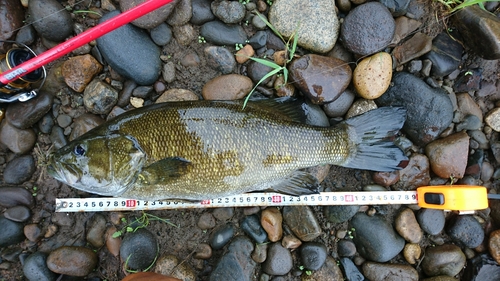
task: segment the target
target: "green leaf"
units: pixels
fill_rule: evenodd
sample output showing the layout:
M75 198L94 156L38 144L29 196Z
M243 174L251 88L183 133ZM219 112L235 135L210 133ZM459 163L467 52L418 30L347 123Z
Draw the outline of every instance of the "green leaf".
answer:
M128 226L127 228L126 226L126 231L129 232L133 232L134 230L132 227Z
M121 231L117 231L112 234L112 238L117 238L121 236L122 234L122 232Z

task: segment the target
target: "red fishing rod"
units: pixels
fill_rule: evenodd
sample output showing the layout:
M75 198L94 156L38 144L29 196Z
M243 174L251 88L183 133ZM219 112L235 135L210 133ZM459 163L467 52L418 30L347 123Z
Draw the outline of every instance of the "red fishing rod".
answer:
M0 74L0 92L11 94L16 94L8 98L0 97L0 102L25 101L37 95L34 91L27 93L19 93L20 90L28 83L42 75L43 66L98 38L140 17L173 1L174 0L149 0L102 23L48 50L37 56L28 48L29 52L24 50L16 49L10 51L5 55L0 63L4 63L4 68L8 68Z

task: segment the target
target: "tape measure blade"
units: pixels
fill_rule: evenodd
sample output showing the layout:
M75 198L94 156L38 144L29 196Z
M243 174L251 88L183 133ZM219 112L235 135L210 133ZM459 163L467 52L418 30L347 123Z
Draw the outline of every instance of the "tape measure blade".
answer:
M109 211L163 210L172 209L206 208L227 207L275 206L318 206L341 205L373 205L396 204L417 204L417 199L416 192L412 191L382 191L380 192L324 192L317 194L298 196L293 196L274 193L248 193L244 194L194 202L190 202L174 200L152 201L121 198L78 198L56 199L56 212L86 212Z

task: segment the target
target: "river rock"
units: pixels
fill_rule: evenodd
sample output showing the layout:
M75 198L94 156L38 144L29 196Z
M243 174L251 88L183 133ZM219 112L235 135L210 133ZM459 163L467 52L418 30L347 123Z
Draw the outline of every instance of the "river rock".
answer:
M12 245L22 242L25 238L23 228L23 224L21 223L15 222L8 219L3 216L0 216L0 229L3 229L0 233L0 248L6 247Z
M282 221L283 219L280 210L275 207L268 207L262 211L260 222L262 226L267 233L268 237L271 242L276 242L282 239L283 233Z
M94 128L103 123L104 123L104 120L98 116L94 114L90 114L86 113L81 115L74 120L73 125L73 129L70 136L70 140L73 140Z
M33 24L34 27L41 36L51 41L59 42L63 41L73 33L73 22L70 14L57 0L30 0L28 8L28 12L30 15L30 20Z
M127 261L127 267L133 269L144 269L149 267L155 260L158 254L159 249L157 241L155 235L145 228L140 228L132 232L127 233L123 239L121 244L120 251L120 256L123 262Z
M179 1L177 0L173 0L172 2L157 9L131 22L136 26L145 29L151 29L159 25L163 22L167 20L167 19L174 9ZM124 12L133 8L147 0L120 0L119 2L121 11Z
M448 178L452 177L457 178L463 178L467 164L469 148L469 137L466 132L463 131L434 141L430 143L425 147L426 155L428 156L432 171L441 178Z
M127 24L97 39L97 45L102 55L109 64L116 72L125 77L133 80L140 85L151 85L158 79L161 69L160 50L145 32L130 24ZM105 15L100 19L100 23L110 19L120 13L117 11L113 11ZM154 12L162 11L164 8L160 8ZM167 5L163 7L169 7L174 5ZM136 0L142 2L141 0Z
M92 250L88 248L76 246L63 246L51 252L47 258L47 267L52 271L56 273L68 275L73 276L79 276L83 277L91 273L96 267L98 263L98 257L96 253Z
M431 235L436 235L440 233L444 229L445 223L445 216L442 210L422 208L422 209L418 211L417 216L417 220L423 230L427 233Z
M308 54L292 61L289 66L290 77L297 88L301 91L315 104L324 104L335 101L348 86L352 77L352 73L351 69L347 63L339 59L312 54Z
M172 30L167 24L163 23L161 23L161 24L154 28L150 31L151 38L155 44L159 46L163 46L171 42L172 38Z
M410 158L407 166L403 169L399 171L400 177L400 181L395 185L399 188L406 190L413 190L421 186L428 185L430 182L430 167L428 158L424 155L420 154L413 154Z
M314 214L311 209L307 206L297 206L291 207L287 206L283 208L283 216L285 223L289 226L292 231L300 240L305 241L312 241L321 234L321 229L317 220Z
M345 115L351 106L354 100L355 96L356 96L354 92L348 89L346 89L336 100L330 103L323 105L323 108L325 112L328 117L341 117Z
M486 124L492 128L494 130L498 132L500 132L500 108L499 107L495 108L486 114L485 120Z
M471 5L457 11L454 15L459 32L464 38L463 42L478 55L483 58L489 60L493 60L500 59L500 19L494 14L482 9L477 5Z
M53 95L42 91L37 96L37 97L25 102L21 102L13 103L9 104L5 114L5 119L13 126L19 129L27 129L31 127L36 123L51 109L53 101Z
M104 235L106 231L106 220L103 216L99 214L95 214L91 219L87 225L86 238L89 243L96 248L101 248L105 243L105 239Z
M329 256L328 255L325 262L321 268L315 271L313 271L310 275L304 274L300 277L302 281L335 281L354 280L358 280L356 279L344 279L342 272L335 259Z
M251 280L256 263L250 258L252 252L255 247L248 237L241 236L237 236L231 243L228 248L228 250L222 257L213 271L210 276L210 281L228 280L243 281Z
M176 278L156 273L152 272L138 272L140 273L135 273L128 275L123 279L120 281L181 281L181 279Z
M233 24L238 23L244 19L246 10L245 11L245 6L241 3L236 1L220 0L216 0L211 3L211 9L213 13L218 19L227 24Z
M411 243L419 243L423 237L423 233L418 223L412 210L408 208L406 208L398 214L395 220L395 228L398 233L407 241Z
M413 265L417 263L417 261L419 261L421 256L422 250L419 244L407 243L404 248L403 253L403 255L405 259L408 263Z
M227 224L217 227L211 234L209 239L212 249L217 250L222 249L232 238L234 234L235 230L234 224L228 223Z
M32 194L27 189L20 187L10 187L0 187L0 206L7 208L14 207L20 205L31 207L34 205L34 200Z
M443 275L454 276L460 272L463 268L466 262L466 258L464 254L459 247L451 244L446 244L438 246L432 247L428 247L425 252L425 256L421 264L423 270L427 275L432 276Z
M31 216L31 214L30 209L25 206L16 206L8 209L3 213L6 218L16 222L24 222L28 220Z
M420 32L418 32L409 39L402 44L395 47L392 53L396 61L396 65L402 65L429 52L432 48L432 37Z
M331 206L325 206L323 209L325 217L327 220L335 224L343 223L343 222L347 221L353 217L358 211L359 210L359 206L351 205L340 205L336 206L335 205Z
M485 234L483 229L481 225L473 216L465 215L460 215L451 219L450 223L446 230L447 233L453 240L462 245L469 248L474 248L479 246L483 242Z
M211 21L202 25L200 29L200 35L208 42L221 46L226 45L233 46L236 44L244 44L247 38L246 34L243 28L239 25L227 25L220 21Z
M272 243L269 247L266 261L262 265L262 269L266 274L273 275L284 275L288 273L292 269L293 265L292 255L288 249L284 248L281 244L277 242L278 243Z
M297 44L302 47L318 53L325 53L331 50L335 44L337 40L339 32L339 22L336 14L334 1L320 0L305 3L299 0L276 0L271 6L269 12L269 21L283 37L290 38L294 33L297 37Z
M207 22L214 20L215 18L211 10L211 1L207 0L192 0L192 16L190 20L191 23L197 25L201 25Z
M83 101L86 109L92 113L97 114L105 114L109 113L118 100L118 93L113 87L106 83L95 78L85 89L83 97Z
M264 243L267 239L267 234L260 224L260 220L258 216L256 215L249 215L251 216L246 216L242 221L240 225L240 228L251 238L257 243Z
M173 34L177 42L178 43L183 46L187 46L191 44L195 39L197 34L192 25L190 24L184 24L186 25L174 26L173 29ZM195 52L189 51L188 54L190 53L194 53Z
M30 155L25 155L16 158L8 162L5 168L3 175L4 182L7 184L20 184L30 179L34 173L36 168L34 158Z
M307 242L302 245L300 249L300 255L302 263L301 263L306 269L313 270L319 270L323 265L326 260L327 255L328 255L326 246L324 244L316 242Z
M362 98L369 99L375 99L381 96L387 89L391 83L392 75L392 58L388 53L380 52L365 58L360 61L353 72L353 83L357 92Z
M366 278L371 281L397 281L401 280L412 281L418 281L419 277L418 272L412 266L399 264L385 264L370 262L365 262L362 267L363 272Z
M202 95L204 99L209 100L233 100L240 99L246 96L251 90L253 86L251 79L246 76L237 74L228 74L219 76L207 82L204 86L202 90Z
M494 281L499 280L500 276L500 265L487 254L480 254L469 261L463 275L462 280L479 281ZM457 281L455 280L449 280L452 281Z
M452 38L445 32L439 34L433 39L432 48L431 50L425 57L431 61L432 65L431 74L440 77L445 76L457 69L461 61L463 49L462 45L458 42Z
M394 230L392 226L379 216L370 217L363 213L358 213L350 220L350 226L355 229L353 233L354 237L353 241L355 243L359 253L364 257L370 260L378 262L385 262L395 257L398 253L402 251L405 243L403 238L398 235Z
M0 6L0 29L2 32L0 35L0 40L4 40L11 39L15 34L23 25L24 15L24 11L20 1L12 0L2 1L2 3ZM0 51L5 54L8 50L6 42L0 42Z
M393 38L395 30L395 22L389 10L382 4L378 2L369 2L358 6L349 12L349 13L345 18L341 28L341 38L345 47L350 51L356 54L364 56L375 53L387 47Z
M196 281L196 275L194 271L188 263L182 262L174 255L170 254L166 254L168 255L164 255L157 260L155 264L155 272L165 275L169 275L184 281Z
M228 74L233 72L233 70L236 66L236 61L233 54L225 47L213 46L209 46L204 49L204 53L205 53L208 65L215 69L223 74Z
M19 129L13 126L8 122L2 122L0 125L0 143L4 145L12 152L18 154L25 154L30 152L33 148L35 144L36 140L36 134L32 128L24 129Z
M196 94L189 90L185 89L170 89L166 91L154 102L157 103L176 101L190 101L199 100L199 98Z
M24 262L23 267L23 271L24 275L28 280L33 281L51 281L56 280L56 274L48 269L46 262L47 258L47 254L42 252L35 252L27 257Z
M66 84L72 89L77 92L83 92L90 81L92 80L94 76L102 71L102 66L95 58L88 54L86 55L72 57L63 63L62 68L62 74L64 77Z
M180 0L177 5L176 5L174 10L169 16L166 22L170 25L173 26L179 26L184 25L188 23L192 16L192 1L190 0Z
M402 106L406 108L407 112L407 119L402 129L414 143L418 145L424 145L435 139L451 124L453 117L453 105L448 95L444 90L431 87L418 77L406 72L398 72L393 75L393 84L381 97L377 99L377 103L382 106Z
M498 264L500 261L500 229L499 229L492 232L491 233L489 237L488 244L488 248L489 252L491 255L497 262Z

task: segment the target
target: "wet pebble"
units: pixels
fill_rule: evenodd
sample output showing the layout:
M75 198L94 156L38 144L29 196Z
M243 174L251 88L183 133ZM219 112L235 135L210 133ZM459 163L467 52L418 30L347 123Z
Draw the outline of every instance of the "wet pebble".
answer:
M38 225L39 224L26 224L24 228L24 234L27 239L32 242L38 242L43 236L43 235L42 231Z
M151 86L137 86L132 92L132 96L144 99L148 98L153 92L153 87Z
M56 280L56 274L48 269L46 262L47 258L47 254L42 252L35 252L27 257L24 262L23 267L23 271L24 275L28 280L33 281L51 281Z
M345 116L346 119L352 118L352 117L360 115L374 109L378 108L374 100L358 99L356 99L351 106Z
M309 206L300 206L288 207L288 206L283 208L283 217L285 222L290 228L295 235L302 241L312 241L321 234L321 229L315 215L312 211Z
M418 243L422 240L423 232L418 223L412 210L408 208L406 208L399 213L395 220L395 228L398 233L407 241L411 243Z
M422 68L422 62L418 63L415 61L411 61L422 56L430 51L432 47L432 37L424 33L418 32L409 39L402 44L395 47L392 53L394 57L395 61L398 66L402 65L408 62L411 62L407 65L409 73L418 73Z
M236 65L236 61L233 54L226 48L224 47L213 46L209 46L204 49L208 65L215 69L223 74L227 74L232 73Z
M288 249L282 247L280 243L272 243L268 249L267 257L266 261L262 265L262 271L270 275L284 275L288 273L292 269L293 265L292 255Z
M418 281L419 277L418 273L412 266L399 264L385 264L370 262L365 262L362 267L363 272L365 276L369 280L374 281L397 280Z
M2 230L0 233L0 248L6 247L12 245L22 242L25 238L22 224L8 219L3 216L0 216L0 229Z
M245 17L245 7L242 3L235 1L222 0L218 0L211 3L211 9L213 13L218 19L227 24L231 24L238 23Z
M249 46L250 44L254 50L257 50L262 48L266 46L268 35L269 34L265 31L257 31L253 36L248 39Z
M177 89L173 88L175 89L170 89L166 91L157 99L155 103L167 102L176 101L192 101L197 100L199 99L197 95L191 91L190 90L182 89Z
M220 21L211 21L202 25L200 29L200 35L208 42L210 42L216 45L222 46L224 45L233 46L236 44L244 44L247 38L245 31L240 25L227 25Z
M245 76L237 74L228 74L219 76L207 82L204 86L202 90L202 94L204 99L209 100L235 100L240 99L247 95L251 90L253 86L251 79Z
M209 244L204 243L200 243L197 247L195 252L194 257L198 259L209 259L212 255L212 249Z
M57 123L61 128L65 128L69 126L72 122L73 121L71 117L69 115L63 114L59 114L56 119Z
M95 252L88 248L76 246L64 246L54 250L48 255L46 264L48 268L52 271L56 273L68 275L73 276L79 276L83 277L91 273L95 269L98 264L98 257Z
M8 209L3 213L6 218L16 222L24 222L28 220L31 216L31 212L30 209L25 206L16 206Z
M466 116L465 116L464 120L457 125L456 128L457 131L466 130L478 130L481 128L482 124L481 120L476 116L474 115L468 115Z
M43 117L51 109L53 101L53 95L45 92L40 92L35 99L30 100L25 102L13 103L9 105L5 113L5 119L13 126L19 129L27 129L31 127Z
M394 35L395 29L395 22L390 12L385 6L378 2L370 2L357 6L355 9L351 10L344 20L341 29L341 37L345 47L352 52L361 55L369 55L379 51L386 47L391 41Z
M407 167L399 171L400 175L400 180L397 185L407 189L415 188L426 185L430 184L430 166L428 158L424 155L420 154L413 154L410 158Z
M88 223L87 225L86 238L89 243L96 248L101 248L105 243L105 237L104 235L106 231L106 219L100 214L95 214Z
M394 18L405 15L410 2L412 1L408 0L384 0L380 2L388 8Z
M97 45L102 55L112 68L116 72L123 76L133 80L140 85L151 85L158 79L161 68L160 50L147 34L143 32L139 29L129 24L127 24L116 30L97 39ZM103 16L99 21L102 22L115 16L120 12L114 11ZM158 12L160 13L174 5L166 5L146 15L148 16ZM134 0L124 0L120 2L134 2ZM164 21L162 19L158 24Z
M327 220L335 224L341 223L347 221L351 218L358 212L359 208L359 206L349 205L340 205L338 206L325 206L323 209L325 217Z
M331 102L337 99L348 86L352 77L352 71L348 64L341 60L332 57L328 57L312 54L308 54L294 60L289 66L290 79L294 82L296 87L301 91L315 104L323 104Z
M323 266L327 256L327 249L325 245L321 243L315 242L308 242L303 244L300 248L300 255L302 264L306 269L313 270L317 270Z
M450 276L454 276L460 272L464 266L466 262L466 258L464 254L459 247L451 244L446 244L438 246L432 247L428 247L425 252L425 257L421 264L423 271L429 276L446 275Z
M20 184L28 180L32 177L34 173L36 168L34 159L32 155L25 155L15 158L8 162L4 170L3 175L4 182L7 184Z
M267 234L260 224L260 220L258 216L256 215L249 215L251 216L246 216L242 221L240 225L240 228L252 239L257 243L264 243L267 239Z
M288 235L284 236L281 242L283 247L287 248L288 249L296 249L302 245L302 241L293 235Z
M20 205L30 207L34 205L34 199L30 191L24 188L20 187L0 187L0 206L7 208L14 207Z
M455 241L464 246L470 248L474 248L479 246L483 242L485 234L483 229L481 225L473 216L467 215L459 215L452 219L446 229L446 233Z
M93 79L95 75L101 72L103 67L95 58L87 54L88 55L76 56L72 57L65 61L62 66L62 74L67 85L72 89L77 92L83 92L88 84Z
M405 243L403 238L398 235L394 230L392 226L379 216L370 217L363 213L358 213L351 219L350 226L355 229L354 232L354 238L353 240L359 253L364 257L370 260L378 262L385 262L391 259L399 253L403 248Z
M73 33L73 22L70 14L57 0L30 0L28 8L28 12L30 15L30 20L33 24L34 27L41 36L51 41L59 42L63 41Z
M458 110L463 117L464 115L464 118L469 115L473 115L475 116L482 122L483 118L483 114L481 109L471 96L467 93L458 93L456 95Z
M158 254L158 246L156 238L150 231L144 228L140 228L132 232L126 234L122 241L120 249L120 256L123 262L127 261L128 268L135 269L144 269L149 267L154 261Z
M432 171L441 178L451 178L449 177L462 178L464 175L467 164L469 145L469 136L464 132L460 132L443 138L441 138L430 143L425 147L426 154L428 157Z
M23 26L24 14L23 7L21 6L20 1L12 0L4 1L0 7L0 25L2 29L2 33L0 35L0 40L11 39L17 30ZM7 46L4 42L0 42L0 49L4 54L7 50Z
M192 0L192 16L190 20L190 22L196 25L201 25L207 22L214 20L215 18L211 10L211 1L203 0Z
M354 243L350 240L341 239L337 244L337 251L339 256L342 257L351 257L355 255L356 253L356 247Z
M50 134L51 131L53 126L54 126L54 121L51 113L44 115L38 123L38 129L44 134Z
M270 244L264 243L262 244L256 244L255 247L254 251L253 251L251 256L254 261L258 263L262 263L267 259L267 255L268 245Z
M432 50L425 57L430 60L432 63L431 75L440 77L445 76L451 73L456 69L457 69L461 61L463 49L462 45L451 37L445 32L444 32L437 35L433 40Z
M356 266L351 259L347 258L340 258L340 264L344 273L346 280L365 280L365 278L363 275Z
M441 89L432 88L419 78L407 72L398 72L393 75L393 86L389 87L386 93L376 100L381 106L404 106L407 111L407 118L403 130L413 142L419 145L424 145L435 139L451 124L453 117L453 107L450 99L447 93ZM430 110L421 111L420 108L427 108ZM412 106L419 103L418 107Z
M302 47L318 53L325 53L332 49L337 40L339 32L339 24L334 3L333 1L319 0L310 5L303 5L302 1L298 0L290 1L275 1L271 6L269 12L269 20L276 30L285 37L291 37L294 33L298 35L297 44Z
M392 59L390 54L384 52L380 52L365 58L360 61L353 72L353 83L357 92L362 98L369 99L375 99L381 96L387 89L391 83L392 75Z
M233 224L229 223L222 225L215 229L211 235L209 241L210 241L210 245L214 250L218 250L224 247L232 238L234 234L235 230L235 228Z
M249 60L249 58L253 56L255 53L255 51L251 44L246 44L243 48L237 51L235 55L235 59L237 63L242 64Z
M250 61L247 65L247 75L254 83L258 83L265 76L270 72L274 69L273 68L265 64L254 61ZM269 83L272 79L272 77L269 77L261 82L264 85ZM271 62L271 61L266 59L266 61Z
M180 262L178 258L174 255L169 254L161 256L156 262L155 272L164 275L169 275L184 281L196 281L196 275L194 271L188 263Z
M156 45L160 46L167 45L172 39L172 31L170 27L165 23L161 23L161 24L154 28L150 31L151 38Z
M26 154L32 150L35 144L36 140L36 135L33 129L19 129L13 126L8 122L2 122L0 125L0 143L2 144L14 153L19 154Z
M262 211L260 222L262 226L267 233L268 238L272 242L276 242L282 239L283 233L283 229L282 224L283 218L280 210L275 207L268 207Z
M344 116L351 106L354 100L355 96L356 96L354 92L348 89L345 90L345 91L341 93L339 97L334 101L327 104L323 105L323 108L327 116L332 117L340 117Z
M105 114L109 113L118 100L118 92L113 87L106 83L100 80L94 79L85 89L83 97L83 101L86 109L92 113L99 115L100 114Z
M163 22L166 21L169 16L179 2L178 0L168 5L165 5L137 19L132 22L135 26L145 29L151 29L159 25ZM141 0L120 0L119 2L120 6L120 10L123 12L129 10L145 1Z
M70 227L74 225L75 220L74 216L71 216L67 213L58 212L54 214L53 214L51 218L52 223L62 227Z
M394 171L392 172L377 172L373 173L372 178L375 183L385 187L387 187L394 184L399 181L400 177L399 171Z
M224 254L213 271L210 276L210 281L229 280L251 280L256 264L251 258L251 254L254 249L254 245L250 240L250 239L244 236L237 236L228 247L228 251Z
M417 215L417 219L422 229L427 233L431 235L436 235L440 233L444 229L445 223L445 216L443 210L431 209L424 208L419 211Z

